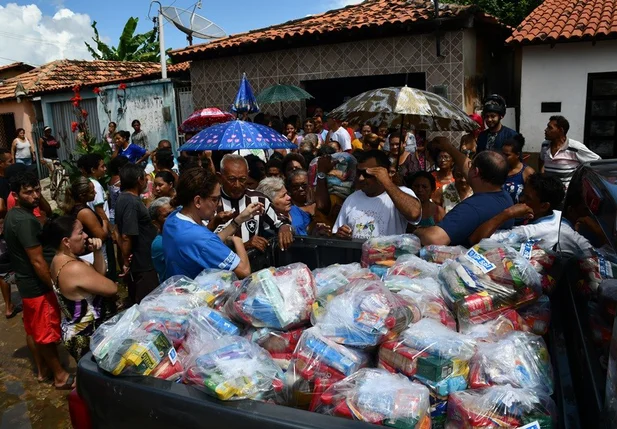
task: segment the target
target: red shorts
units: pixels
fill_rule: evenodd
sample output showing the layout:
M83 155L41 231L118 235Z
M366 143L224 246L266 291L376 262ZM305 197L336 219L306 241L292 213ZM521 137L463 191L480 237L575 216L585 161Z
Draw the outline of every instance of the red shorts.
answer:
M43 295L35 298L22 298L23 310L23 320L26 334L32 336L35 343L42 344L50 344L59 342L61 339L60 314L60 309L54 292L50 291Z

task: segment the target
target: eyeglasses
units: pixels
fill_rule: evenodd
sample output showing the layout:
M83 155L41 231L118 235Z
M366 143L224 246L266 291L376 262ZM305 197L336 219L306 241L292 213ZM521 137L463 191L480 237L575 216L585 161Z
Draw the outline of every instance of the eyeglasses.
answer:
M362 176L367 179L372 178L376 177L375 176L368 173L366 169L357 169L357 175L358 177Z
M305 189L308 188L308 184L304 183L301 184L291 185L290 188L292 191L297 191L301 189Z
M439 161L448 161L452 160L452 157L448 156L440 156L436 159Z

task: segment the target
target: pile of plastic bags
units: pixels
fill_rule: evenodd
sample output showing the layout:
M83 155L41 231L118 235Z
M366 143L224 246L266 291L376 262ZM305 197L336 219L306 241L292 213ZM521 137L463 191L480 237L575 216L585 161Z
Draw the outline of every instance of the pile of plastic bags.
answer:
M402 235L397 235L372 238L366 241L362 247L362 256L361 263L363 268L368 268L380 277L385 275L389 267L391 267L400 256L405 255L414 255L418 253L421 247L420 239L416 236L411 234L404 234Z

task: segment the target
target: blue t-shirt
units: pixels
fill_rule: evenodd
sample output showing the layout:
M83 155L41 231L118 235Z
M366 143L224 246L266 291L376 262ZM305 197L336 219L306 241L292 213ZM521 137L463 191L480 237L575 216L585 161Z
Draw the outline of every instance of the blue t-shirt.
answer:
M126 156L131 163L135 163L146 154L146 149L143 148L135 144L131 143L124 149L119 149L118 155Z
M151 248L151 256L154 267L156 269L160 282L166 281L166 270L164 253L163 246L163 238L161 234L158 234L152 243Z
M448 235L451 241L450 246L461 245L469 247L469 236L482 224L513 205L510 195L502 190L495 192L491 192L477 193L457 204L452 210L448 212L444 218L437 226L441 227ZM502 225L498 229L510 229L514 224L514 220L510 220Z
M222 242L220 238L206 227L196 223L176 210L166 219L163 234L163 245L166 270L166 276L184 275L193 279L202 271L207 268L214 268L232 271L240 264L240 258Z
M296 235L303 236L307 236L308 232L307 228L311 222L311 216L307 213L299 208L298 206L292 205L290 212L291 218L291 224L295 231Z
M518 135L516 131L502 125L502 126L499 132L495 134L490 132L488 129L481 132L477 140L477 153L488 149L497 151L501 151L504 142ZM491 140L494 137L491 148L487 143L490 136Z

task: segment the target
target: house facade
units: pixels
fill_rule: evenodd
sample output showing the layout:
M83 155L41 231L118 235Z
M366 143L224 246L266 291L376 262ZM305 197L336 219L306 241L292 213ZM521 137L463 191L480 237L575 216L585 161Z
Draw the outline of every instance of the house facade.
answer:
M569 137L583 143L604 158L617 157L617 17L614 13L613 1L599 0L583 2L572 0L547 0L529 15L514 32L508 43L520 50L521 64L520 132L526 137L526 150L539 152L544 136L544 130L551 115L561 115L567 118L570 124Z
M316 106L331 110L351 97L368 90L382 87L406 85L439 93L471 113L480 103L482 93L496 87L495 83L484 77L495 74L488 71L501 70L501 75L512 79L510 51L502 45L509 31L496 20L482 13L477 7L445 5L436 10L432 2L410 2L402 0L369 0L360 4L258 30L171 52L171 56L177 61L191 60L191 77L194 107L217 107L228 110L237 90L242 74L246 73L256 93L277 83L301 86L316 98L305 103L296 102L262 106L262 111L287 116L294 114L307 115Z

